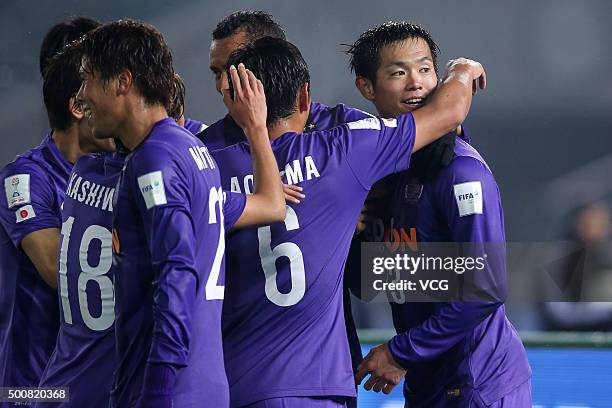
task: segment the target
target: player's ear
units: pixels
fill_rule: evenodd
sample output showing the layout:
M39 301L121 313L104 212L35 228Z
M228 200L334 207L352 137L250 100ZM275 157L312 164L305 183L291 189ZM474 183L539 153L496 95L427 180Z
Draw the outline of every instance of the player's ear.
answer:
M298 102L297 100L298 109L300 112L304 112L309 110L310 104L310 99L309 84L310 83L306 82L300 88L298 92Z
M358 89L364 98L370 101L373 101L375 97L374 92L374 88L373 84L371 80L364 77L357 76L355 80L355 84Z
M73 96L69 99L68 104L68 108L70 112L76 120L81 120L84 116L84 112L83 103L75 96Z
M123 95L127 93L131 87L133 83L133 79L132 75L130 71L125 69L118 74L116 79L117 81L117 95Z

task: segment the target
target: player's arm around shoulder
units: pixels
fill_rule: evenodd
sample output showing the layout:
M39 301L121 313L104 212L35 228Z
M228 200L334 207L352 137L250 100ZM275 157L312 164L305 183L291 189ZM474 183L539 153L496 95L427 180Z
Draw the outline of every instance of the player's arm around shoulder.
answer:
M254 180L254 194L246 197L246 204L242 214L234 225L234 229L258 225L264 225L284 220L286 212L285 197L276 160L271 148L266 125L267 110L263 84L242 63L237 68L232 66L229 73L233 86L233 98L228 91L224 91L224 101L231 115L245 132L251 148Z
M432 142L458 127L466 118L470 108L472 97L478 88L484 89L486 85L486 74L481 64L475 61L463 58L459 58L448 62L442 81L433 95L429 103L413 112L416 129L416 134L413 152Z
M52 288L57 287L57 262L60 220L57 207L58 203L53 184L49 178L39 166L19 161L11 164L2 170L0 179L3 185L3 193L0 202L0 220L15 246L22 248L39 273L42 279Z

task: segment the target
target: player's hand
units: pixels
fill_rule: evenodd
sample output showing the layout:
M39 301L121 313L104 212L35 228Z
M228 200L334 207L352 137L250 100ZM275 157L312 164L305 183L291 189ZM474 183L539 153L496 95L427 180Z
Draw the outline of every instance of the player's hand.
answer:
M378 392L382 391L386 394L389 394L395 386L399 384L407 371L395 361L388 347L387 342L372 349L359 365L354 378L358 386L369 373L370 377L364 385L364 389Z
M229 90L222 89L224 102L231 116L236 122L245 132L248 136L253 133L248 130L265 128L266 124L267 110L265 94L262 82L255 77L253 73L240 63L237 69L234 65L230 66L229 72L233 85L233 100L230 94Z
M283 184L283 190L286 202L291 203L299 204L301 202L300 199L304 199L305 195L302 192L304 188L294 185Z
M483 67L479 62L465 58L458 58L449 61L446 67L444 79L457 74L467 74L472 82L472 91L474 95L479 88L484 90L486 87L486 73Z

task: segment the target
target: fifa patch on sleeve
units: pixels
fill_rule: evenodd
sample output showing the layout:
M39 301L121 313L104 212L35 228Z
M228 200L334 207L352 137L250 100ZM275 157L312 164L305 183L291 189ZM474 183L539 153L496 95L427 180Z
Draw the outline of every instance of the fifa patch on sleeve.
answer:
M163 205L167 203L163 178L162 171L156 171L154 172L148 173L137 178L138 185L146 204L146 208L150 209L155 206Z
M474 182L468 182L454 185L454 193L457 204L460 217L475 214L483 214L483 203L481 181L476 181Z
M31 202L30 191L30 174L15 174L4 179L4 185L8 208L11 208L18 205L26 204Z
M380 122L378 118L372 117L374 118L366 118L356 121L347 123L349 129L370 129L379 130L381 129Z
M21 208L20 208L15 212L16 216L16 223L20 223L24 221L35 217L36 215L32 205L27 205Z

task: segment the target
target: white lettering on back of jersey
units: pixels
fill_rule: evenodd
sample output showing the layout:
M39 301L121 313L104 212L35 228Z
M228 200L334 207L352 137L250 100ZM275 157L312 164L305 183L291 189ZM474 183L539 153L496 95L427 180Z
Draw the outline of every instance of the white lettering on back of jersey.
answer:
M312 157L312 156L305 157L306 172L307 172L306 176L307 180L311 180L313 177L316 178L320 177L320 174L316 166Z
M87 205L93 206L95 202L96 196L100 187L100 185L98 184L92 183L92 185L87 196L85 203Z
M197 166L199 170L203 170L208 168L213 169L216 167L213 159L205 146L194 146L189 148L189 151Z
M294 160L292 164L288 163L285 167L285 173L287 180L287 184L291 185L296 184L304 180L301 167L299 160Z
M81 192L78 196L77 199L79 202L83 202L85 199L87 194L86 190L89 188L90 184L91 183L87 180L86 180L82 182L81 187Z
M82 180L83 179L79 176L76 180L72 187L72 192L71 190L70 196L73 200L77 200L77 192L79 187Z
M285 170L280 171L280 176L286 184L295 184L308 180L321 177L320 171L318 169L312 156L307 156L301 160L293 160L292 162L285 165ZM230 191L240 193L251 194L253 190L253 174L249 174L243 177L243 184L241 188L239 176L234 176L230 178ZM303 168L305 168L305 179Z
M76 173L73 173L70 178L69 184L66 191L68 198L86 205L108 211L112 211L112 201L115 190L115 188L104 186L86 179L80 176Z
M68 182L65 194L68 196L70 196L72 191L72 186L74 181L78 175L77 173L72 173L70 176L69 182Z

